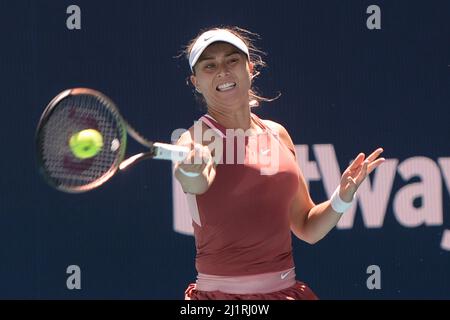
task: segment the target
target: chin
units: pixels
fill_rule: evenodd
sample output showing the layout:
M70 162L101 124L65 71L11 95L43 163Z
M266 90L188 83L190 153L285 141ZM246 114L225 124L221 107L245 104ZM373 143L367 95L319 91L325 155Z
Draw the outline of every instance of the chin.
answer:
M243 101L248 100L248 95L237 88L224 92L216 92L215 97L215 99L224 103L231 104L235 105L236 104L242 103Z

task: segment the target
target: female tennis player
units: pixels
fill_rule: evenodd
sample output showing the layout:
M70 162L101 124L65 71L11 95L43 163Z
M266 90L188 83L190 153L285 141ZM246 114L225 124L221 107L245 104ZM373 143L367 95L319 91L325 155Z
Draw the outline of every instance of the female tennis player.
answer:
M191 147L191 152L185 162L175 164L175 175L187 196L192 214L196 248L196 267L198 274L196 282L189 285L185 293L185 299L272 299L317 299L316 295L306 284L296 280L291 241L291 231L299 238L311 244L320 240L336 225L344 211L350 207L358 187L369 174L385 160L379 157L384 150L380 147L367 157L361 152L343 173L340 182L330 200L317 204L312 201L303 176L297 164L294 145L286 129L276 122L261 119L252 112L251 107L266 99L259 96L252 89L252 83L263 63L252 43L252 33L235 27L231 28L214 28L201 33L187 45L186 53L192 73L190 79L197 93L204 101L207 111L200 121L181 136L176 144ZM272 157L271 163L276 170L264 173L267 163L259 160L262 155ZM198 129L212 134L195 134ZM236 142L243 141L243 153ZM244 131L244 140L239 140ZM244 155L240 162L239 154Z

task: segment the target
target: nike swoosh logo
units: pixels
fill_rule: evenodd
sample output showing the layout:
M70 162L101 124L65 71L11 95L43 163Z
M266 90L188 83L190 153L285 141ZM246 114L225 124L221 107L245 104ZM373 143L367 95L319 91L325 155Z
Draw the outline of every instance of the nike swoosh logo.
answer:
M209 36L211 37L204 38L204 40L205 42L212 38L214 36Z
M286 272L281 274L281 279L283 280L294 270L292 269Z
M260 152L262 156L263 154L264 156L268 154L270 151L270 149L268 149Z

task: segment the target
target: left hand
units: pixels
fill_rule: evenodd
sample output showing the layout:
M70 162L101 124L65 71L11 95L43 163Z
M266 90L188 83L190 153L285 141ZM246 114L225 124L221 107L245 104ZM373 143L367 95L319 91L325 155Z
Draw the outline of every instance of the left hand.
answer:
M382 158L377 159L384 150L381 148L379 148L376 150L365 159L365 154L360 152L356 158L344 172L341 178L339 195L343 201L347 202L351 202L355 193L360 185L364 180L371 172L386 160Z

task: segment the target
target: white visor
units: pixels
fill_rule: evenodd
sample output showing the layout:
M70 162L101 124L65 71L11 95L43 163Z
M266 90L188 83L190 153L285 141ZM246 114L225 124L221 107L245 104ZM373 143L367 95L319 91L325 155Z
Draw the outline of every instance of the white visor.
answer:
M204 50L211 44L215 42L225 42L230 44L234 46L239 49L247 55L248 60L250 60L249 54L249 50L246 44L238 37L232 33L226 30L222 29L215 29L206 32L199 36L192 48L189 57L189 63L192 72L194 67Z

